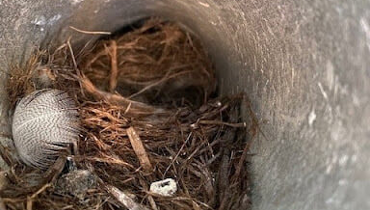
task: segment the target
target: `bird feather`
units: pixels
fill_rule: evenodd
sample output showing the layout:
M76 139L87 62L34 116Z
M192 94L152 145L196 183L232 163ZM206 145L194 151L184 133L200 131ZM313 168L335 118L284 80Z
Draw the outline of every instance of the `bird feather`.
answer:
M79 122L78 111L75 102L70 98L66 92L60 90L50 89L44 89L33 92L22 99L17 105L13 116L12 129L13 137L16 148L20 157L23 162L30 166L45 169L49 167L63 151L67 151L69 145L77 143L79 132Z

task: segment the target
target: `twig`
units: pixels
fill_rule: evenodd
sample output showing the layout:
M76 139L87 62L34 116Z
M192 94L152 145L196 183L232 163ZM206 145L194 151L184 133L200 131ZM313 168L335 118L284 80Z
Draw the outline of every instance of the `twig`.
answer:
M262 130L260 126L259 125L258 119L255 113L253 112L251 103L250 99L246 96L245 97L244 95L243 100L246 103L246 107L248 111L248 113L251 117L252 122L254 127L258 128L257 129L257 131L259 131L264 138L268 141L270 141L270 140L265 134ZM252 136L253 138L255 134L252 134Z
M45 173L44 177L46 182L54 182L58 175L62 172L66 162L66 157L62 156L60 156L55 162Z
M7 176L8 176L8 172L3 170L4 171L0 171L0 192L7 187L7 186L9 182L9 180Z
M33 199L48 188L49 187L52 185L49 183L47 184L46 184L42 187L29 198Z
M137 203L130 197L126 194L117 188L111 185L107 185L109 186L106 186L107 191L121 203L122 205L130 210L149 210L149 209Z
M183 149L190 139L192 135L192 131L188 136L187 138L181 147L176 155L171 162L171 163L166 169L163 175L164 178L166 174L167 173L171 166L173 166L173 164L176 160L180 154Z
M114 158L114 157L109 156L107 157L102 158L96 157L87 157L84 159L89 160L99 162L111 164L114 164L123 166L127 167L134 168L132 165L119 159Z
M74 53L70 42L71 36L67 41L67 45L69 49L71 56L75 69L77 69L77 63L75 59Z
M233 181L238 179L239 176L243 168L243 166L244 164L248 153L251 145L252 145L252 141L250 139L246 144L244 148L241 156L239 161L237 165L235 174L234 174L232 179Z
M82 30L72 26L69 26L70 28L78 32L86 34L95 35L111 35L111 32L99 31L90 31Z
M158 210L158 208L155 202L155 201L151 195L148 195L148 199L151 206L153 210Z
M110 47L111 49L110 53L109 53L111 57L111 66L110 83L110 92L112 92L113 93L117 85L118 68L117 63L117 45L116 41L112 40L111 43Z
M146 172L150 172L153 171L153 168L151 164L147 154L145 150L144 146L139 136L133 127L129 127L127 130L127 133L131 144L133 148L135 153L137 156L139 160L141 165Z
M16 161L15 161L11 155L11 154L6 147L5 148L1 142L0 144L0 156L8 166L10 166L14 165Z
M139 95L148 90L168 80L179 76L182 75L187 74L193 72L191 71L183 71L169 76L168 77L164 77L158 81L153 83L154 84L149 85L137 92L131 95L129 98L132 98ZM177 68L180 69L185 67L188 65L183 65L179 67ZM171 71L173 71L172 69Z
M158 210L158 208L153 198L150 194L147 194L149 203L150 204L152 209L154 210ZM143 179L139 179L139 181L141 185L145 190L146 191L150 190L149 189L149 186L148 185Z
M6 208L3 200L0 196L0 210L6 210Z
M52 185L49 183L47 184L46 184L42 187L36 192L31 196L29 197L27 197L27 210L32 210L33 203L33 199L48 188L49 187Z
M229 175L230 159L229 154L230 156L230 151L227 147L227 149L225 149L220 163L218 181L219 201L219 205L220 205L219 209L225 209L225 203L229 197Z
M243 128L247 127L247 124L245 122L239 123L231 123L219 121L211 120L200 120L199 122L200 124L211 125L224 125L235 128Z
M123 114L124 115L126 115L129 111L131 107L132 104L131 101L125 110Z
M101 100L105 100L116 105L119 105L127 107L130 105L133 109L138 109L143 112L140 113L144 115L157 114L167 114L167 111L163 109L154 107L146 104L128 99L120 95L109 93L104 91L98 90L92 82L81 72L81 75L79 79L82 87L88 92L96 97Z

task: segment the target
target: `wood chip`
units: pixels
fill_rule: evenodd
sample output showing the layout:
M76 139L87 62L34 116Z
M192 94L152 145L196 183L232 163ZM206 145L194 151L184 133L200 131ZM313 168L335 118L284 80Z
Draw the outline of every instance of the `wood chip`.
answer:
M124 206L128 209L131 210L149 210L149 209L135 202L131 197L120 190L114 186L108 185L107 187L107 191L114 197Z
M110 82L109 87L110 85L110 92L113 93L116 88L117 84L118 69L117 60L117 45L116 41L112 40L110 42L110 49L111 49L109 53L111 58L111 67Z
M146 172L150 172L153 171L153 168L148 157L147 152L146 152L143 144L139 136L133 127L129 127L127 130L127 133L131 144L133 148L135 153L137 156L139 160L141 165Z

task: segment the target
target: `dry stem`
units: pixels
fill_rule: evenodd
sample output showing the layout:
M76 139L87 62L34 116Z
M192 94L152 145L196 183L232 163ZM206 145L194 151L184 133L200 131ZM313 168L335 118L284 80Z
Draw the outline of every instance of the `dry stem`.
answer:
M146 152L143 144L139 136L133 127L129 127L127 130L127 133L132 147L140 162L140 163L145 171L148 172L152 172L153 170L153 168L148 157L147 152Z

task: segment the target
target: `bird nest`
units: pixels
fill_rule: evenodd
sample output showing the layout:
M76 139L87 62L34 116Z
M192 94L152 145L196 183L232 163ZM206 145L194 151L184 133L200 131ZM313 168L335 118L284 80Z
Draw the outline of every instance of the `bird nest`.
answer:
M29 167L20 162L10 147L1 146L1 155L10 167L6 177L7 183L5 187L0 193L2 204L8 209L219 209L245 209L249 204L248 194L249 185L246 160L250 144L246 137L253 137L256 133L256 121L241 122L240 107L245 98L242 94L221 97L217 97L215 72L206 52L200 42L191 34L185 31L177 24L156 19L150 19L139 25L135 25L129 32L109 36L99 40L90 51L74 52L69 41L51 53L39 53L31 58L25 66L12 66L7 86L10 109L13 110L19 99L38 89L51 88L66 91L75 101L78 106L81 133L77 148L73 154L62 156L46 171ZM169 178L175 181L176 187L167 195L152 190L151 183ZM253 120L253 113L249 112Z

